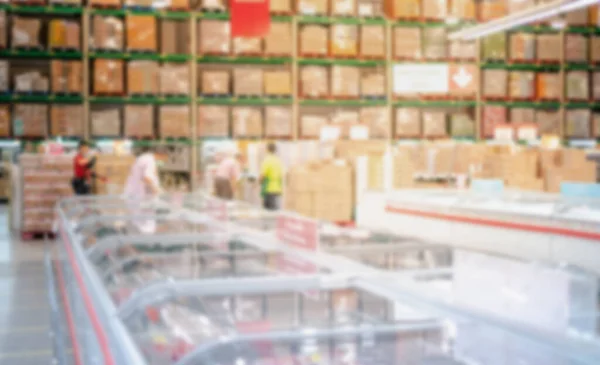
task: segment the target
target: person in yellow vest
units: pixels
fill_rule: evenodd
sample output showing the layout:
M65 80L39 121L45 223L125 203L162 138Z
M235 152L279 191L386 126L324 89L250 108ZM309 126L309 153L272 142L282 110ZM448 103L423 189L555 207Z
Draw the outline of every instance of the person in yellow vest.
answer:
M267 147L268 154L262 162L261 171L261 191L263 199L263 205L266 210L277 210L279 207L279 203L282 192L282 185L283 167L280 159L277 155L277 146L273 143L269 143Z

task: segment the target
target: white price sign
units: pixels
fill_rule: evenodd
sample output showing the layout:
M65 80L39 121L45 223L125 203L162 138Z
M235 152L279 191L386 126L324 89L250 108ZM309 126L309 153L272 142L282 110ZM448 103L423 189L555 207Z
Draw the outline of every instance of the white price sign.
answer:
M514 129L512 126L508 125L500 125L495 128L494 132L494 136L495 140L502 141L513 141L514 139Z
M350 132L350 139L355 140L365 140L369 138L369 129L367 126L363 125L355 125L351 127Z
M410 95L415 94L447 94L449 91L449 66L446 64L397 64L393 66L393 90L396 95L401 95L406 94Z
M341 134L340 129L339 127L335 126L323 126L320 131L320 140L323 141L334 141L339 140Z
M526 124L528 125L522 125L518 127L517 134L517 138L518 140L529 141L537 140L538 138L538 129L536 125L530 124Z

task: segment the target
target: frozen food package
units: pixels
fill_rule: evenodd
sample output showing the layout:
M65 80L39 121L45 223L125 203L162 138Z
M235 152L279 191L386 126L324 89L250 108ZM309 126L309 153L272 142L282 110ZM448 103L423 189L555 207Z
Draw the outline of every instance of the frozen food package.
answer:
M558 34L537 34L537 59L540 61L554 63L560 62L561 54L560 55L562 37Z
M328 51L328 29L326 26L318 25L304 25L300 31L300 48L299 53L302 55L318 57L327 55Z
M0 60L0 92L7 92L9 88L9 71L10 67L9 66L9 62L5 60Z
M535 109L527 108L510 108L510 120L511 124L515 125L524 124L535 123Z
M262 38L258 38L256 37L252 38L242 37L233 37L233 53L239 55L257 55L262 54Z
M292 137L292 111L290 106L265 106L265 137Z
M477 57L477 47L475 42L471 41L450 41L450 47L449 53L451 59L466 60L475 60Z
M10 135L11 118L10 111L10 106L6 104L0 104L0 137L9 137Z
M0 48L8 48L8 17L5 10L0 10Z
M391 18L410 19L415 19L421 17L421 0L390 0L391 12Z
M507 58L506 49L507 51L507 37L506 33L496 33L485 37L482 41L482 55L483 59L488 60L506 60Z
M190 41L191 42L189 25L187 21L168 19L161 19L160 22L161 33L160 38L161 39L160 48L161 53L166 54L187 54L191 53Z
M252 107L239 106L235 107L232 107L232 129L233 137L261 137L263 133L263 117L261 108L257 107Z
M81 49L80 39L81 37L80 27L78 22L64 19L52 19L49 24L48 35L49 40L48 41L49 48L54 49L58 49L77 50Z
M101 59L96 59L94 62L94 78L93 89L95 94L122 94L124 91L123 64L123 60Z
M239 96L258 96L263 95L263 91L264 87L263 82L263 71L261 68L251 67L236 67L233 71L233 79L234 95Z
M201 78L200 86L201 85L200 93L203 95L230 95L230 83L231 75L228 70L207 70L199 71Z
M508 76L508 72L505 70L488 69L483 71L483 98L503 98L507 96Z
M422 14L425 19L432 20L442 20L447 17L448 1L446 0L422 0Z
M511 99L533 99L535 91L535 72L517 71L511 71L509 75L509 95Z
M288 70L264 70L264 94L270 96L290 96L292 93L291 76L291 72Z
M333 24L330 29L331 29L330 41L331 47L330 46L332 56L340 56L344 57L355 56L358 54L358 27L355 25L337 24Z
M12 129L14 137L44 137L48 136L48 105L44 104L36 104L28 103L26 104L14 104L12 117L13 117Z
M589 40L590 44L590 60L592 63L596 63L600 62L600 36L590 36Z
M127 35L127 50L144 51L149 51L153 52L157 51L157 30L156 17L152 15L126 15Z
M508 0L507 3L507 10L509 14L510 14L522 11L528 9L536 5L536 0Z
M419 137L422 135L421 130L422 120L421 109L417 108L396 108L395 115L395 136L398 137L410 138Z
M51 106L50 115L50 132L51 136L72 137L82 137L84 132L83 127L83 105L55 105L57 104Z
M185 105L161 105L159 108L159 131L160 137L172 137L181 138L190 136L190 113L189 106Z
M471 20L476 18L476 8L474 0L455 0L450 2L450 16L459 19L467 20Z
M323 66L305 66L301 68L301 74L300 78L301 84L301 88L300 93L302 97L313 98L325 97L329 96L329 86L328 79L329 81L328 68Z
M298 0L297 5L298 13L306 15L324 15L328 14L328 0Z
M227 9L227 1L223 0L198 0L198 6L200 9L207 10L218 10L223 11Z
M228 106L205 105L199 105L197 110L198 118L198 123L197 127L199 136L206 137L229 137L230 115L230 110Z
M591 138L591 109L571 109L566 111L566 136L572 138Z
M107 17L99 15L94 15L92 21L93 35L90 44L90 49L113 50L122 50L124 42L124 27L122 19L115 17Z
M570 11L565 14L566 18L566 21L569 26L587 26L589 22L589 18L588 9L590 9L586 7L584 8L578 9Z
M331 0L331 14L335 16L356 16L356 0Z
M300 132L302 137L310 138L319 137L322 127L328 124L328 120L326 116L318 114L303 114L300 119Z
M390 122L390 114L387 107L383 106L379 107L364 107L360 109L360 123L369 127L369 138L388 138L390 134L391 127Z
M588 62L588 50L587 37L582 35L574 34L565 34L565 60L571 62Z
M127 79L128 95L154 95L159 93L159 67L158 62L150 61L130 61L127 65Z
M594 101L596 101L600 100L600 72L593 72L592 75L592 96Z
M126 105L124 108L124 135L127 137L154 137L154 109L152 105Z
M421 59L423 54L422 49L421 28L417 27L393 27L394 49L394 59Z
M292 39L290 23L284 22L272 22L268 34L264 39L264 51L265 55L276 56L288 56L292 54Z
M271 0L269 6L270 4L269 10L271 14L282 14L287 15L292 13L292 1L290 0Z
M482 137L487 138L493 137L495 133L496 126L502 125L507 123L507 108L503 106L486 105L483 106L482 119Z
M42 48L40 37L41 25L41 19L16 16L12 16L12 36L11 47L14 48L24 47L29 48Z
M361 96L372 97L380 98L386 96L386 89L385 70L377 68L372 69L370 68L361 68L361 73L360 90Z
M190 88L190 66L186 63L163 63L160 68L160 93L163 95L189 95L191 91Z
M589 75L587 71L568 71L566 74L566 98L570 100L588 100L590 96L589 87Z
M527 62L535 60L536 39L534 34L522 33L514 33L510 35L510 59L516 61L527 61Z
M493 19L502 17L506 15L507 9L507 5L505 0L483 0L479 2L479 21L488 21Z
M422 110L423 137L439 137L447 135L447 115L445 111L441 110Z
M538 124L539 135L552 134L559 134L560 132L561 115L559 110L537 110L535 115L537 126Z
M215 20L202 20L199 22L198 33L198 53L204 55L217 54L217 55L230 53L230 23L225 21Z
M360 52L361 56L365 57L374 58L385 58L385 30L384 26L376 25L363 25L360 29Z
M95 137L116 137L121 135L121 112L119 108L115 106L106 106L95 110L91 109L91 135Z
M450 114L450 132L453 137L475 137L475 121L472 114L465 111L466 112L454 112Z
M448 46L446 28L436 27L438 28L423 28L422 32L423 42L423 54L426 59L433 60L443 59L447 57L448 53Z
M559 73L545 72L537 73L537 94L539 99L546 100L556 100L560 99L560 88L561 82Z
M331 69L331 95L334 97L343 97L358 98L360 95L360 70L358 67L348 66L340 66L334 65Z

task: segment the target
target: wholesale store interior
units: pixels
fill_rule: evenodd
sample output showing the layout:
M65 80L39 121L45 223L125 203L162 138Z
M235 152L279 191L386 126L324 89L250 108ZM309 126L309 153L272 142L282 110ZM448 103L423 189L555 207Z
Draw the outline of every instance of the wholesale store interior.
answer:
M0 365L600 365L600 4L587 0L0 0L0 289Z

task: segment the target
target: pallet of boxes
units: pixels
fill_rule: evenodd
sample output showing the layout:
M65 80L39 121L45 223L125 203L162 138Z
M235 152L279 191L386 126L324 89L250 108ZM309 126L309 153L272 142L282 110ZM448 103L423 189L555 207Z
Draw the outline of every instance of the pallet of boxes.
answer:
M97 156L95 171L100 178L95 180L95 193L99 195L118 195L123 193L124 186L132 165L135 161L135 156L131 155L109 154L102 154Z

